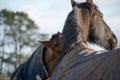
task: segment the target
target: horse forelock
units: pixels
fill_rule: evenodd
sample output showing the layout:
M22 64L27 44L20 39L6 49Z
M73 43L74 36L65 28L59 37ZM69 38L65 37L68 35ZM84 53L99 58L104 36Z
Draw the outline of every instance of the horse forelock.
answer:
M92 4L84 2L82 3L77 4L77 7L82 8L84 7L89 9L92 10L97 10L98 9L98 5L97 7L96 5L92 3Z
M97 10L98 12L98 6L97 6L94 4L93 3L91 4L84 2L85 3L81 3L77 4L77 7L82 9L84 12L86 8L89 12L92 18L96 13ZM83 16L85 17L84 14ZM85 12L85 14L86 14L86 13Z

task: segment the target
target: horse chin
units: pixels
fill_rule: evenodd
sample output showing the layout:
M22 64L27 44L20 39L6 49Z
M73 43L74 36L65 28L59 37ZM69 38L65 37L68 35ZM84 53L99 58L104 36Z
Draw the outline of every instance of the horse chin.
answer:
M103 47L108 50L111 50L116 48L117 46L117 44L112 42L108 42L105 46L105 43Z
M116 44L112 44L112 43L106 40L107 41L102 42L104 41L98 41L94 43L101 47L107 50L111 50L115 48L116 46Z
M110 46L109 46L104 49L111 50L115 48L116 47Z

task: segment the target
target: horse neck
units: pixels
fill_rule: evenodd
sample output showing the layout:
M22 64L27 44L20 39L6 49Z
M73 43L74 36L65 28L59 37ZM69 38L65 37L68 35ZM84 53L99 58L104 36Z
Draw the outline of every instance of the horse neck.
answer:
M72 12L69 13L64 26L63 32L62 32L64 36L63 41L64 45L62 50L60 54L61 54L60 59L59 57L59 62L61 60L63 56L73 48L75 48L73 47L77 44L81 44L83 41L86 45L87 41L86 43L87 34L84 34L85 32L81 30L84 30L83 26L84 27L83 25L79 26L81 25L77 23L79 22L75 20L77 19L73 16L74 14L73 10Z
M78 43L83 41L82 37L83 38L82 34L83 36L82 31L78 25L76 20L74 16L73 17L73 12L70 12L66 20L64 27L63 32L62 32L64 36L64 40L63 38L64 42L64 48L68 48L73 46Z
M52 48L47 48L44 54L44 63L47 70L49 74L50 75L51 75L53 71L56 66L56 63L58 59L58 57L57 53L52 50L50 49Z

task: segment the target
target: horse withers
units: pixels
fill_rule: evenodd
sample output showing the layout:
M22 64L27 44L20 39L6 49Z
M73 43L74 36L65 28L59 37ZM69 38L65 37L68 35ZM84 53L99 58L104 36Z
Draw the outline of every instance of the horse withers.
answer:
M61 45L60 47L59 39L62 34L59 32L55 34L54 34L49 41L38 41L41 42L41 45L35 50L31 56L25 63L21 64L13 74L11 77L11 80L37 80L35 79L39 80L41 79L42 80L47 80L51 79L49 78L53 71L56 66L59 54L61 50Z

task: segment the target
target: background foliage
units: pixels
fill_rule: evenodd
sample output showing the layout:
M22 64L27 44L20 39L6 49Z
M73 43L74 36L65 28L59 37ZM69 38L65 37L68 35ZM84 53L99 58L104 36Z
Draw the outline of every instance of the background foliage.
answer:
M23 12L15 12L4 9L0 11L0 30L1 32L0 37L1 35L0 40L0 74L6 74L10 75L14 70L15 69L29 57L31 52L35 51L33 50L40 44L36 41L39 40L43 40L48 38L48 35L43 33L40 34L38 30L39 30L38 27L33 20L30 19L28 15Z

